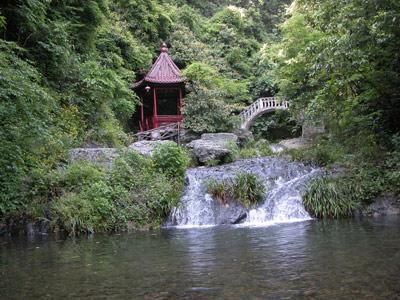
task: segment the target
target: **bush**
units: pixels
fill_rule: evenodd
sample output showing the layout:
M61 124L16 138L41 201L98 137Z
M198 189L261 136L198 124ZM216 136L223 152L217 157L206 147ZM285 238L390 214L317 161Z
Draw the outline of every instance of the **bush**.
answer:
M240 151L240 157L243 158L247 158L262 157L274 155L269 145L268 141L262 139L258 141L252 141L246 144L245 145Z
M139 227L147 225L158 226L162 223L172 208L178 203L181 192L183 188L183 181L171 177L159 171L159 169L155 168L151 160L146 158L135 152L128 151L117 159L111 172L110 184L114 187L113 200L117 203L121 210L126 212L124 217L132 222Z
M48 184L52 195L59 195L62 189L65 192L78 192L91 183L100 181L100 180L104 179L105 174L103 170L97 165L87 161L83 161L75 162L65 167L51 172L48 178Z
M282 154L289 154L293 160L300 161L309 164L320 166L330 166L337 162L345 156L343 147L331 140L327 137L321 136L309 147L304 149L293 149L285 152Z
M246 159L258 157L259 155L259 154L256 148L249 148L245 147L247 148L240 149L240 158Z
M92 233L96 231L108 231L114 229L116 207L110 198L112 191L111 187L104 182L100 181L101 182L95 182L85 187L81 193L67 193L59 199L54 202L53 209L53 213L55 217L52 223L60 225L64 229L74 235L81 233Z
M356 209L360 206L359 189L353 182L342 177L334 178L323 177L312 181L308 186L303 198L303 202L306 208L314 217L321 218L334 218L347 217L352 215L355 209Z
M264 200L265 191L265 187L263 183L259 180L256 174L250 173L238 173L234 178L225 180L219 181L212 179L207 182L207 193L211 194L211 195L221 203L226 205L229 201L233 200L246 207L248 207L259 204Z
M156 164L150 159L145 157L134 151L121 152L119 157L115 160L111 170L104 170L88 163L74 164L56 173L55 179L52 183L53 197L57 197L50 208L53 216L53 224L58 226L73 234L110 231L126 229L129 222L136 227L160 226L168 215L171 209L178 204L183 185L183 180L177 180L178 176L182 176L182 164L172 165L168 163L162 167ZM186 157L180 152L181 148L173 144L167 147L182 154L178 162L186 161ZM172 152L165 151L170 156ZM165 157L166 162L171 158Z
M232 193L235 200L243 205L247 207L258 204L262 202L264 198L265 190L264 184L260 181L256 175L252 173L240 173L234 178L232 186Z
M169 142L157 145L154 152L152 157L155 167L162 172L169 176L173 178L178 178L183 179L187 168L190 162L190 158L186 150L179 146L174 142Z
M234 142L229 142L227 147L229 151L229 154L224 157L223 162L224 163L230 163L235 161L239 159L240 157L240 151L238 145Z
M224 205L227 204L231 197L230 185L225 181L218 181L214 179L212 179L207 182L207 193L211 194L214 198Z

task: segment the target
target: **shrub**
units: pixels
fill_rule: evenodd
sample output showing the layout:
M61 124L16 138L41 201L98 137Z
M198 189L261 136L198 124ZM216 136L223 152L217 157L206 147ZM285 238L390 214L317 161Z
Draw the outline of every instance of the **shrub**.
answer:
M65 191L72 192L72 191L77 192L91 183L96 182L104 178L105 172L99 166L87 161L83 161L75 162L63 168L51 172L48 178L50 189L52 195L59 195L61 189Z
M239 154L240 158L244 158L245 159L259 157L270 156L274 154L270 148L268 141L262 139L256 142L257 141L251 141L245 144L243 148L241 149Z
M246 159L258 157L259 155L259 154L256 148L242 148L244 149L240 149L240 158Z
M359 190L357 186L355 186L353 182L342 177L334 178L323 177L312 181L308 186L303 198L303 202L307 210L314 216L318 218L337 218L351 216L356 208L358 208L360 204L359 196L358 194Z
M211 167L216 166L220 164L220 160L216 159L211 159L207 161L206 161L205 165L209 167Z
M389 153L388 157L385 162L385 177L387 181L387 190L396 194L400 196L400 135L398 134L392 137L392 142L393 150Z
M180 170L173 174L170 167L164 169L157 167L151 159L145 157L134 151L127 151L122 153L115 160L110 170L102 170L88 163L71 165L62 171L53 183L53 189L57 191L58 198L54 200L51 210L53 217L53 223L73 234L108 231L126 229L128 222L132 223L135 227L160 226L172 208L177 205L183 186L183 180L176 180L176 175Z
M154 152L152 157L155 167L162 172L171 177L183 179L187 168L190 162L190 158L186 150L179 146L174 142L168 142L157 145Z
M228 203L231 199L241 204L246 207L259 204L263 201L265 193L265 187L263 183L259 180L256 174L250 173L239 173L233 178L219 181L212 179L207 182L207 192L223 204Z
M252 173L239 173L234 179L232 185L232 193L235 200L240 203L247 207L258 204L263 201L265 192L264 184L260 181L256 175Z
M240 151L238 145L234 142L229 142L227 146L227 147L229 150L229 154L224 157L223 162L224 163L230 163L235 161L240 158Z
M138 226L150 225L159 226L164 220L172 208L178 203L181 192L183 188L183 180L177 180L154 166L151 160L146 158L135 152L128 151L115 160L111 175L110 182L114 189L113 199L120 207L126 211L126 215L124 217L132 221Z
M218 181L214 179L212 179L207 182L207 193L211 194L214 198L218 200L223 205L227 204L231 196L231 189L229 184L225 181Z
M111 188L104 182L95 182L89 185L80 193L68 193L63 196L54 202L52 209L54 215L53 224L57 224L72 234L87 233L92 233L96 231L106 231L114 229L115 215L116 208L110 198L111 192Z

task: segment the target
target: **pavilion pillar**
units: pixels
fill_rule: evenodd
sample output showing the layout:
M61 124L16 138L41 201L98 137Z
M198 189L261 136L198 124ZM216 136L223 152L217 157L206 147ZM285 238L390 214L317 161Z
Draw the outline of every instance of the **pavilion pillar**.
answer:
M141 131L145 130L144 125L144 107L143 98L141 95L140 100L140 127Z
M157 103L156 88L153 88L153 128L157 128L158 127L157 112Z
M179 97L178 110L178 114L181 115L182 113L182 105L183 101L182 98L183 100L182 92L182 88L180 88L179 91Z

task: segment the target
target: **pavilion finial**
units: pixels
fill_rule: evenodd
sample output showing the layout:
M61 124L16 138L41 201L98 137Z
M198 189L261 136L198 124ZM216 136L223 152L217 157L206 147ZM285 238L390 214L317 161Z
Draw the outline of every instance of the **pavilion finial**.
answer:
M163 53L168 53L168 48L166 43L164 41L161 46L160 52L161 51Z

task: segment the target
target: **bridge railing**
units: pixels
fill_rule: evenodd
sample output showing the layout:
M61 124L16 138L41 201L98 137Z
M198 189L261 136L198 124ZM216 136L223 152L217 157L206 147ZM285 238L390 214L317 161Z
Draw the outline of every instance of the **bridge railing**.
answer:
M283 97L263 97L265 98L260 98L250 105L243 110L239 115L241 119L242 127L244 127L248 121L249 121L254 117L260 113L264 111L266 111L270 109L288 109L289 107L289 102Z

